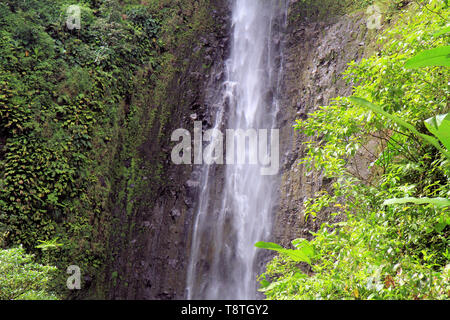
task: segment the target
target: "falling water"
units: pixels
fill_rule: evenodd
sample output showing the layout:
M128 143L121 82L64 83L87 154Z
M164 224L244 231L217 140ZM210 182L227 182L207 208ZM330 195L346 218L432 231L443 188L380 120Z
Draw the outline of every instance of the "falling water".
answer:
M260 172L261 165L239 164L223 166L204 166L201 173L200 188L192 237L191 252L187 278L187 299L257 299L257 289L256 276L258 269L257 251L254 246L255 242L268 239L270 235L273 209L276 199L277 176L263 176ZM232 33L231 54L225 65L226 78L219 98L215 104L217 108L214 127L218 129L266 129L275 128L278 109L276 98L281 67L279 32L285 21L285 1L277 0L234 0L232 11Z

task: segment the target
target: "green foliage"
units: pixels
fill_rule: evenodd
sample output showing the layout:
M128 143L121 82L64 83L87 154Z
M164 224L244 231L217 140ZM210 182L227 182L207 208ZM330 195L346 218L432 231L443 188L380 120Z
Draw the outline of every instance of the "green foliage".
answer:
M160 26L158 22L150 15L148 9L141 6L136 6L138 7L134 7L126 12L127 17L137 26L141 28L147 37L151 38L155 38L160 30Z
M352 62L344 75L350 83L356 84L353 95L361 98L338 97L328 106L320 107L305 120L297 121L296 129L303 133L306 147L306 155L302 163L310 170L321 170L326 177L333 178L332 190L323 190L305 202L305 217L315 219L326 208L338 223L324 223L312 236L310 243L315 253L308 266L299 264L286 254L276 257L261 277L261 289L269 299L448 299L450 292L450 213L449 209L450 185L450 170L448 160L440 150L447 153L440 143L447 148L447 121L450 71L447 67L431 66L419 70L406 68L404 63L420 52L449 45L445 30L449 13L442 1L430 1L425 8L420 1L392 18L391 25L378 39L379 51L358 63ZM363 151L371 156L370 175L363 176L352 170L351 159L357 159Z
M51 240L45 241L39 240L40 244L35 247L44 251L51 249L54 249L62 246L63 244L57 242L58 240L58 238L56 238Z
M0 232L5 233L5 246L22 244L26 250L37 253L36 257L45 263L60 266L62 271L70 264L78 264L86 275L94 276L105 261L109 218L101 215L107 210L107 201L110 191L109 175L114 156L120 125L128 121L125 106L140 86L149 86L150 75L160 69L162 44L159 40L160 24L147 7L138 4L129 10L118 5L118 1L85 1L78 3L66 0L27 1L9 0L0 3L0 190ZM68 30L65 24L67 7L77 3L81 9L81 30ZM65 274L61 272L54 286L65 291Z
M409 130L416 135L421 138L425 142L435 147L443 153L450 160L450 153L442 149L437 139L429 135L423 134L418 131L415 127L402 119L401 118L384 111L382 108L364 99L356 97L350 97L349 100L354 103L371 110L388 118L395 122L404 128ZM433 118L432 118L425 121L425 122L432 131L433 135L435 133L444 138L446 144L450 143L450 140L445 140L445 135L448 133L446 129L448 129L444 124L441 131L439 131L433 126L429 126ZM443 115L444 119L447 115ZM437 124L435 120L434 123ZM446 124L446 122L443 123Z
M445 66L450 67L450 46L443 46L445 47L440 47L427 50L420 53L406 62L405 67L414 69L417 68L429 66ZM441 33L437 33L438 35Z
M279 245L274 243L266 242L257 242L254 246L258 248L272 250L281 253L285 254L294 261L299 262L304 262L311 263L311 259L314 255L314 250L307 240L303 239L297 239L293 241L293 245L297 248L294 250L290 249L286 249Z
M34 300L54 300L58 298L53 294L48 292L48 284L56 270L56 267L41 265L33 261L33 256L25 253L25 250L21 247L16 248L0 250L0 300L13 300L17 299Z
M146 195L158 196L156 190L162 186L166 154L158 149L167 144L170 116L181 104L174 96L177 76L192 67L183 61L187 57L191 57L195 46L202 48L193 55L196 60L205 52L198 36L220 27L211 17L211 1L169 0L84 1L56 0L6 0L0 4L0 232L6 234L5 246L10 247L21 243L28 252L36 253L36 259L45 264L57 265L61 271L73 264L79 265L84 275L93 279L90 293L94 296L107 294L101 279L108 276L102 270L119 249L129 246L128 234L135 231L132 225L121 223L111 211L125 211L131 220L140 202L135 198ZM69 30L66 26L67 9L71 5L78 5L81 10L81 29ZM65 297L86 297L86 290L79 293L68 292L65 285L66 273L60 272L51 286ZM124 244L120 247L108 248L111 237ZM142 146L145 141L148 151L144 152ZM89 288L82 282L82 289Z
M450 114L445 114L443 115L438 115L429 119L425 120L425 124L428 130L439 139L444 146L450 151Z
M447 26L437 31L432 35L436 37L449 33L450 31L450 25L448 26Z
M384 205L399 204L409 203L422 204L433 204L439 207L445 207L450 206L450 200L445 198L429 198L427 197L421 198L405 197L407 198L395 199L389 199L384 201L383 203Z

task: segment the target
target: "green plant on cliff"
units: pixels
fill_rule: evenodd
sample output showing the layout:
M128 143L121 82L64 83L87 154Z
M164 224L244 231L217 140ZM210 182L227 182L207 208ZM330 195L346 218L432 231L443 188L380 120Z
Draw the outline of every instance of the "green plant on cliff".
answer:
M450 196L450 173L446 135L439 131L438 118L441 125L448 110L450 69L437 63L418 69L406 68L424 51L435 53L448 44L448 34L444 32L449 16L448 5L442 1L426 2L414 2L393 18L393 22L378 40L379 51L358 63L351 63L345 75L350 82L356 84L353 95L365 99L361 100L338 97L328 106L321 107L306 120L298 121L296 128L311 138L306 141L307 153L303 163L310 169L322 170L327 177L334 179L332 191L323 191L306 202L305 214L313 218L321 213L321 208L328 208L337 222L324 223L312 236L310 243L315 253L309 264L296 262L286 252L275 258L261 277L261 289L269 299L448 299L450 292L450 209L447 204ZM351 159L367 153L371 159L369 176L362 174L353 168ZM368 108L367 100L380 107ZM434 134L440 141L432 138Z
M35 300L54 300L58 297L48 291L50 279L52 280L52 273L55 273L56 269L55 267L41 265L33 261L33 256L25 253L25 251L22 247L0 250L0 300L14 300L18 299Z
M36 253L36 259L45 264L57 265L61 271L71 264L79 265L84 274L94 277L105 260L109 218L104 215L110 190L109 171L113 161L119 128L127 116L124 108L136 89L149 84L150 79L140 74L149 75L157 72L161 64L160 53L163 49L158 37L161 27L158 19L153 16L148 7L132 4L123 8L117 1L85 1L78 3L81 10L81 29L70 30L66 25L67 7L76 3L64 0L26 1L9 0L0 2L0 232L6 235L3 247L13 247L21 244L26 251ZM38 246L57 238L62 246L56 250L40 251ZM60 272L52 285L65 293L65 272Z
M427 128L437 139L427 134L420 133L414 126L391 114L387 113L380 107L371 103L367 100L355 97L350 97L349 100L358 105L368 109L378 114L380 114L392 120L400 126L407 129L421 139L423 142L433 146L446 156L447 160L450 160L450 154L448 150L450 149L450 128L449 121L450 117L449 114L439 115L424 121ZM450 200L443 198L431 198L425 197L421 198L407 197L406 198L394 199L388 199L383 202L384 205L390 205L394 204L407 203L409 202L419 204L432 204L438 207L446 207L450 206ZM442 143L445 148L441 147L440 143ZM446 62L446 63L450 62L450 58ZM434 63L439 64L439 61Z

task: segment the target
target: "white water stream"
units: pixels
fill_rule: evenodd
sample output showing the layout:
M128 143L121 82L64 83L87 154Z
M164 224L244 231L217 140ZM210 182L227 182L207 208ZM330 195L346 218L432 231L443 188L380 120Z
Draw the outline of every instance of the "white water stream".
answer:
M216 166L204 166L200 178L200 194L196 208L187 279L187 299L257 299L257 285L256 276L259 269L255 242L269 239L272 226L273 210L276 200L277 176L264 176L260 174L261 163L257 165L244 164L228 165L219 170ZM226 77L220 99L215 103L219 106L215 118L214 128L219 129L270 129L276 127L276 117L279 110L276 99L281 67L279 55L279 40L274 40L285 19L285 1L273 0L234 0L232 10L232 39L230 56L226 63ZM252 148L247 148L247 158L251 157Z

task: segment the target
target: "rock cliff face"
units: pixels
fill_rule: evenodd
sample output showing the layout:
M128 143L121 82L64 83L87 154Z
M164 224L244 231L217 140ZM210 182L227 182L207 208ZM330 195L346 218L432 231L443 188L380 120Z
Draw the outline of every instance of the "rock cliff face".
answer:
M139 167L127 176L116 175L110 202L112 226L108 251L110 260L94 296L109 299L184 299L192 217L197 183L191 165L174 165L171 161L171 149L176 143L169 140L174 129L183 128L193 131L193 118L203 121L207 125L209 117L208 95L213 94L204 87L219 87L223 68L222 64L227 54L229 27L229 7L227 2L211 0L208 8L213 24L207 26L208 21L190 21L194 26L193 36L180 41L179 48L174 49L176 56L174 66L176 70L158 101L154 96L154 92L149 93L148 108L140 125L145 136L143 144L134 147L137 154L131 161L125 154L131 150L124 145L120 146L116 156L118 164L128 168ZM166 123L162 125L162 117L151 117L154 111L160 115L165 113ZM202 24L200 31L195 30L195 23Z
M310 218L306 224L303 214L303 202L320 190L328 190L331 182L323 177L320 172L306 173L304 165L299 164L305 152L302 142L306 138L300 133L295 131L292 127L297 119L304 119L319 106L327 105L333 97L351 95L351 86L343 80L341 74L346 68L347 64L353 60L357 61L361 59L365 50L365 44L368 32L364 14L360 13L331 19L327 21L294 21L290 20L286 40L284 55L285 64L281 102L283 110L280 114L280 141L284 158L279 199L279 205L276 215L273 236L275 242L288 246L295 237L310 237L309 230L315 230L325 221L330 218L325 212L313 223Z
M152 126L139 150L139 166L161 171L160 179L146 184L133 194L133 210L126 210L131 197L119 198L122 177L117 177L115 192L111 196L111 210L113 225L110 247L110 261L104 276L104 285L98 290L100 297L119 299L185 299L185 288L195 202L198 196L198 170L193 166L173 165L170 160L171 147L170 134L175 128L186 128L192 132L194 119L203 121L204 127L210 127L214 106L207 104L215 93L211 88L219 88L223 79L223 61L228 56L230 27L230 6L228 1L211 1L211 13L216 24L208 33L199 34L191 51L184 51L184 56L178 58L179 71L172 80L163 100L170 108L170 119L163 132L168 137L161 144L161 127ZM284 43L283 61L284 65L279 118L280 138L282 157L281 179L279 191L279 204L274 213L275 218L273 241L287 246L295 237L309 237L308 231L317 229L321 222L330 218L325 214L315 222L304 223L303 212L303 201L319 190L329 188L330 183L318 171L307 176L303 166L298 164L304 154L303 137L292 128L295 119L304 118L318 106L327 104L334 96L351 94L351 86L345 83L341 75L350 61L361 59L367 35L366 20L363 14L355 14L326 21L307 21L300 19L289 19L289 25L284 39L273 39ZM164 154L166 159L160 164L154 154ZM218 180L222 176L220 168L217 172ZM221 190L208 190L217 195ZM127 167L134 164L122 163ZM144 176L140 179L152 180Z

